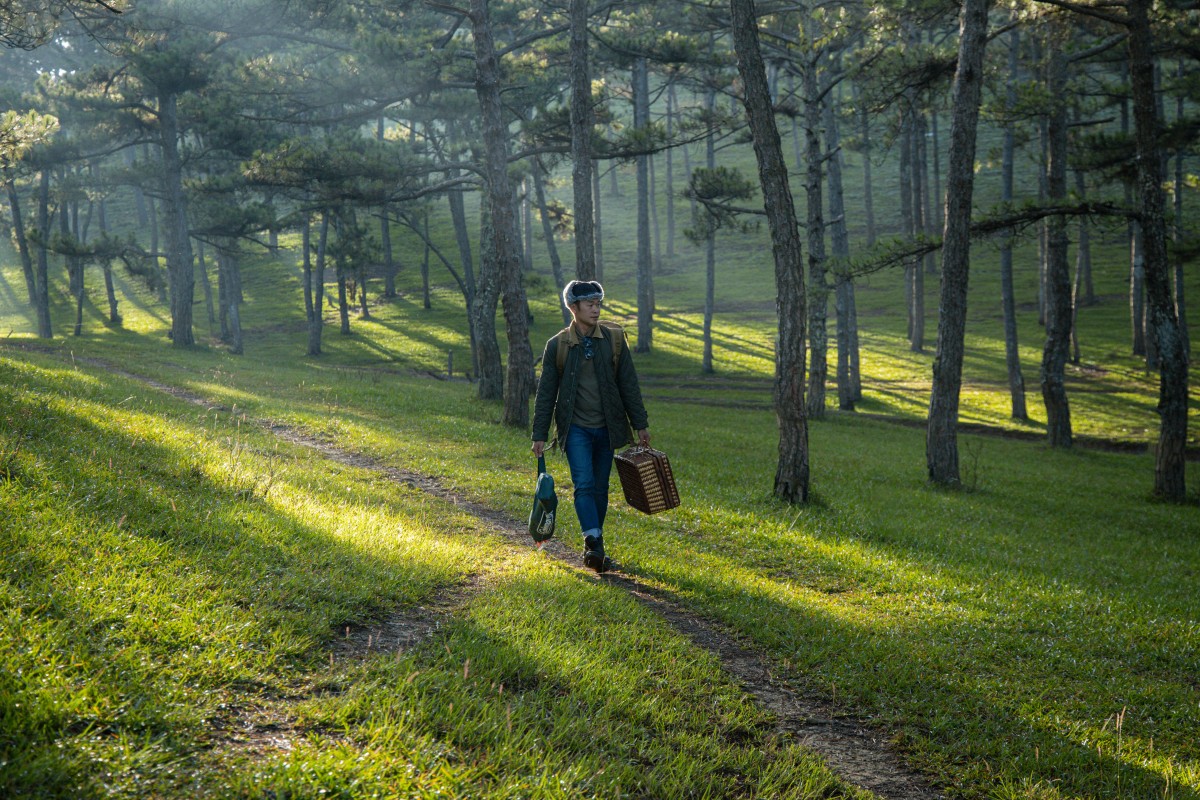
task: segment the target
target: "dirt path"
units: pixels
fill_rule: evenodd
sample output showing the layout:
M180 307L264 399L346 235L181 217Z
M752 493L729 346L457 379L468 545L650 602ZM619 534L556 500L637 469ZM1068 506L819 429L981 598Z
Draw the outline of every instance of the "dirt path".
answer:
M942 796L920 776L907 769L886 744L884 733L838 715L828 702L799 693L774 675L769 659L712 623L678 605L669 594L641 582L636 575L614 571L597 578L627 591L697 645L718 658L724 670L735 678L761 705L777 717L777 729L823 757L831 769L848 782L890 800L931 800ZM487 527L524 546L531 546L524 522L470 500L442 485L436 478L399 469L286 426L254 420L282 440L310 448L333 462L377 471L393 482L406 484L448 502L475 517ZM392 651L411 648L427 638L481 587L475 583L458 587L423 607L400 610L387 619L373 625L350 629L331 647L331 657L362 657L373 650ZM246 713L238 730L226 743L252 749L290 748L288 725L276 715L259 711ZM89 363L211 410L229 410L191 392L139 376L96 360ZM547 543L543 552L581 571L579 554L556 539Z

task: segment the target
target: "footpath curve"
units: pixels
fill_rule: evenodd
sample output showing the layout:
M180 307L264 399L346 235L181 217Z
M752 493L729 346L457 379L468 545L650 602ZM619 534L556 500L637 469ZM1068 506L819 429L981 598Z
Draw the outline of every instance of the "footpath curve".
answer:
M907 768L887 744L885 733L840 715L827 701L798 692L777 677L768 658L708 620L680 606L670 594L642 582L634 573L610 572L596 578L627 591L699 647L716 657L722 666L760 705L776 717L776 729L821 756L841 779L888 800L935 800L944 797L921 776ZM393 482L406 484L455 505L494 531L527 546L531 544L524 522L475 502L443 485L436 477L414 473L344 449L298 429L258 419L248 419L283 440L312 449L322 457L341 464L377 471ZM345 655L364 655L373 649L410 645L430 635L438 627L438 615L451 616L455 604L437 603L434 608L400 609L383 621L347 631L347 638L334 644ZM226 410L220 405L182 388L161 383L98 360L88 359L87 363L211 410ZM581 572L579 553L553 538L542 551Z

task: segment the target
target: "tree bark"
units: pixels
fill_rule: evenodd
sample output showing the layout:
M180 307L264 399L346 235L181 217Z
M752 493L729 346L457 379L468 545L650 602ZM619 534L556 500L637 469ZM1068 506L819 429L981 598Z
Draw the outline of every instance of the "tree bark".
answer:
M774 484L774 495L790 503L806 502L809 495L808 427L805 411L805 295L802 246L778 132L773 114L759 43L754 0L730 0L733 35L739 73L744 87L743 101L747 115L763 193L764 206L771 235L775 270L779 327L775 367L774 404L780 428L779 459Z
M1144 356L1148 353L1146 347L1145 310L1143 233L1140 223L1134 222L1131 227L1130 246L1130 297L1131 353L1136 356Z
M1078 241L1076 263L1076 268L1079 275L1079 283L1082 296L1077 298L1076 306L1091 306L1096 304L1097 300L1095 293L1093 278L1092 257L1090 242L1090 224L1087 217L1081 217L1078 224ZM1086 179L1083 170L1076 170L1075 174L1076 182L1076 191L1079 197L1086 199L1088 195Z
M393 300L397 295L395 278L397 273L390 231L390 214L389 207L385 205L381 208L380 221L380 234L383 248L384 262L384 276L385 280L384 297Z
M637 294L638 298L637 319L638 337L635 350L641 354L652 350L653 324L653 281L649 203L649 155L642 154L636 157L637 233ZM649 126L649 87L647 58L635 58L632 76L634 127L640 131Z
M13 233L17 246L30 304L32 306L36 305L37 295L36 278L21 210L19 198L14 179L10 177L5 181L13 224Z
M1177 253L1175 261L1175 306L1185 357L1190 359L1190 338L1187 318L1185 296L1185 256L1181 253ZM1184 183L1184 169L1185 149L1181 148L1176 152L1173 182L1173 200L1175 224L1173 237L1177 245L1183 242L1185 235L1185 227L1183 199ZM1176 121L1181 120L1185 114L1185 97L1181 92L1176 101ZM1178 62L1176 77L1181 80L1186 76L1185 64L1182 59Z
M228 334L227 341L231 353L237 355L244 354L243 330L240 321L240 306L242 297L240 266L236 255L228 244L223 246L218 245L216 255L219 272L222 278L221 283L227 288L224 292L228 322Z
M207 267L206 252L203 241L198 240L195 251L200 280L205 300L206 312L210 336L212 335L216 319L212 286Z
M651 276L655 275L658 271L662 262L661 229L658 216L656 159L652 154L647 157L648 181L648 195L652 241ZM654 308L654 298L653 283L651 283L651 307Z
M912 131L910 142L912 149L911 161L912 175L912 199L913 229L915 236L928 235L928 217L926 213L926 166L924 156L925 149L924 142L926 128L923 113L914 109ZM910 343L910 351L919 353L924 351L925 328L925 275L932 260L932 256L924 256L914 264L912 272L912 301Z
M932 192L927 193L929 200L927 218L930 222L930 230L944 230L944 208L942 204L941 155L939 115L936 108L931 107L929 114L929 142L932 152L932 157L928 159L933 181ZM934 263L931 256L930 265Z
M1025 385L1020 359L1013 270L1013 232L1004 232L1000 255L1001 300L1005 342L1006 364L1010 393L1011 414L1014 419L1028 420ZM1002 150L1002 202L1011 203L1014 197L1015 141L1013 126L1005 126ZM1016 85L1019 75L1020 29L1014 29L1009 35L1009 74L1006 95L1007 106L1011 109L1015 108L1017 101Z
M68 254L64 257L69 277L69 287L71 296L74 301L75 313L72 335L77 337L82 335L83 309L85 294L83 267L83 261L76 255ZM63 241L76 248L80 243L72 232L70 208L66 201L59 201L59 220L60 234ZM66 178L65 171L62 180Z
M311 214L305 213L301 224L302 246L302 268L303 296L305 307L305 316L306 326L311 324L314 310L313 301L313 278L311 244Z
M875 245L876 237L876 225L873 200L872 157L872 144L870 136L870 115L866 103L860 101L860 90L856 82L853 91L859 117L859 127L861 142L861 154L864 186L863 191L864 210L866 230L866 245L869 249Z
M556 243L554 230L546 200L545 189L545 174L539 160L535 157L531 161L532 179L538 212L541 219L543 236L546 242L548 256L551 263L552 274L557 287L565 287L566 281L561 259ZM558 295L560 308L565 326L571 322L571 315L567 307L562 301L560 291Z
M179 149L179 137L177 95L168 91L159 94L159 115L161 147L163 164L162 178L163 192L162 203L166 221L165 233L166 237L171 316L171 337L175 347L184 347L194 345L193 323L194 269L187 218L187 208L183 185L183 172Z
M147 209L146 199L142 189L136 182L130 187L134 198L138 223L139 227L143 228L147 226L149 222L149 215ZM132 168L137 164L136 148L126 148L124 152L126 166Z
M1073 440L1069 404L1065 387L1065 366L1069 357L1071 324L1071 284L1068 257L1067 221L1062 215L1047 219L1046 276L1046 339L1043 351L1040 380L1047 418L1047 439L1050 447L1069 448ZM1065 25L1060 14L1057 21L1049 26L1052 38L1047 49L1048 59L1046 88L1051 104L1047 128L1047 180L1048 197L1051 203L1063 202L1067 194L1067 170L1068 124L1066 102L1067 73Z
M903 235L910 238L915 238L916 232L914 221L912 182L912 111L907 102L902 100L906 104L901 110L899 137L899 185L901 230ZM913 294L914 273L916 268L915 262L911 260L904 267L905 291L906 337L911 342L915 329Z
M308 339L307 354L311 356L320 355L322 351L323 307L325 284L325 267L326 261L330 212L326 208L322 213L315 262L311 277L312 299L308 328Z
M478 397L483 400L498 400L504 398L504 373L499 344L496 334L496 312L499 296L494 237L491 232L490 213L485 202L481 212L480 255L480 267L476 291L470 310L476 335L477 355Z
M850 378L852 389L852 396L855 402L862 401L863 395L860 358L861 351L859 333L857 321L856 296L852 288L847 297L849 308L847 316L848 322L848 331L850 338Z
M576 277L581 280L594 280L598 278L595 232L599 225L599 207L593 208L593 164L591 156L591 140L593 120L587 25L588 15L588 0L570 0L570 76L571 94L570 117L576 263Z
M1144 242L1146 294L1159 356L1160 390L1158 408L1161 424L1155 456L1154 493L1165 500L1182 501L1186 496L1185 473L1185 451L1187 438L1188 386L1188 364L1170 290L1171 274L1166 243L1164 176L1158 146L1159 120L1156 109L1154 79L1154 41L1150 23L1151 0L1129 0L1127 5L1129 20L1128 52L1133 114L1140 218Z
M454 188L446 193L458 250L464 273L464 288L465 304L467 311L468 329L471 353L472 374L478 376L480 372L478 333L473 312L476 290L474 266L470 236L466 216L462 189ZM446 174L451 178L458 177L458 169L452 169Z
M529 180L527 177L523 182L523 190L520 200L521 222L521 268L523 272L531 272L533 268L533 213L532 192Z
M340 324L340 334L344 336L352 335L349 310L351 299L347 295L347 239L349 235L346 230L347 224L344 218L345 207L338 210L334 223L334 228L337 238L337 248L335 252L335 269L337 292L337 307Z
M852 370L853 359L851 352L854 342L850 316L855 308L853 301L854 283L845 271L850 257L850 249L844 198L843 175L843 159L837 115L833 103L826 103L825 110L826 149L829 154L827 164L827 178L829 198L830 236L832 255L842 268L838 270L835 279L836 340L838 357L836 374L839 410L854 411L855 398Z
M49 214L49 205L50 171L45 167L40 174L37 218L40 241L35 272L36 286L36 298L35 307L38 323L38 337L43 338L52 338L52 329L49 305L48 266Z
M471 20L473 24L476 74L475 87L481 109L485 155L486 202L490 210L497 283L504 314L508 353L508 365L503 395L502 424L524 428L529 424L529 398L534 387L533 355L529 341L526 299L520 279L520 258L514 194L507 170L509 129L504 119L500 91L500 74L487 7L487 0L471 0Z
M676 254L675 243L675 194L674 171L674 147L668 147L665 152L666 194L666 256L669 260L674 258ZM674 133L674 123L678 105L674 76L669 81L667 89L666 134L668 141L672 140Z
M705 242L705 298L703 328L703 350L701 371L706 374L714 373L713 358L712 323L715 312L715 269L716 260L715 249L716 233L715 226L709 225ZM710 87L705 95L706 108L709 114L705 143L706 167L711 170L716 168L715 147L715 138L713 121L716 108L716 90Z
M593 160L592 165L593 206L594 214L594 274L592 279L602 281L604 277L603 238L603 224L600 177L597 162Z
M120 325L122 321L118 308L118 303L113 278L111 261L107 258L102 261L102 270L105 283L106 298L109 309L109 322L113 325ZM108 229L106 209L106 197L100 196L98 204L98 215L97 220L102 236L108 236Z
M430 279L430 262L431 252L429 222L429 213L425 210L422 214L422 222L424 245L420 272L422 287L422 308L429 311L432 307L432 303Z
M947 177L946 219L941 267L941 284L937 350L933 366L933 382L928 420L926 451L929 479L937 484L960 486L957 432L959 397L961 389L970 253L969 232L973 192L974 160L983 76L983 60L986 44L988 0L964 0L961 13L958 61L951 97L952 116Z
M815 43L821 33L812 29L818 22L811 18L803 23L811 51L803 63L804 124L806 174L805 178L809 292L808 303L808 328L810 359L806 400L807 418L823 417L826 407L826 384L828 376L828 285L824 214L822 152L820 140L820 128L823 105L819 89L817 48Z

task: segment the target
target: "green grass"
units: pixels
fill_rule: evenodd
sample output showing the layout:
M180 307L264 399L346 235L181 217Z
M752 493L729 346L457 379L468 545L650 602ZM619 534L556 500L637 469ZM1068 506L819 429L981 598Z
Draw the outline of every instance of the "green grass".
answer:
M304 335L272 322L252 332L247 356L234 358L213 347L175 351L131 312L128 332L103 329L50 343L50 354L4 350L5 638L4 785L17 796L43 783L62 796L232 794L243 796L490 796L781 796L833 780L786 741L712 663L630 598L503 543L445 504L274 440L243 419L275 419L427 475L519 519L531 485L526 433L498 426L499 408L476 400L470 383L424 378L454 343L461 310L400 302L381 306L347 338L331 333L321 359L295 357ZM1148 500L1149 457L1087 451L1053 452L1036 443L964 436L964 463L975 492L940 492L924 484L921 431L836 414L811 428L815 503L795 509L769 499L775 431L773 415L763 409L765 326L735 327L744 368L704 380L693 371L687 317L663 313L682 329L664 328L657 352L638 359L651 395L718 398L725 407L651 399L655 441L671 452L685 505L655 518L615 508L610 545L627 569L739 633L774 659L779 674L890 732L912 765L967 797L1196 797L1200 792L1196 754L1200 607L1191 588L1200 565L1196 510ZM342 629L424 601L477 571L485 585L435 642L411 652L329 665L327 649ZM220 744L241 707L264 707L293 721L294 749L263 754ZM92 356L203 395L222 409L196 407L90 366ZM871 336L877 374L903 379L919 357ZM919 394L908 384L880 409L919 417ZM250 286L253 298L274 288L256 279ZM579 534L567 523L560 535L574 545Z
M508 430L461 376L443 380L449 352L459 369L469 361L461 299L438 278L430 311L420 306L413 244L402 235L401 299L380 305L345 338L327 326L322 357L306 358L295 253L246 261L246 356L230 357L199 321L199 347L171 348L164 307L121 274L123 328L103 325L93 274L83 337L63 336L70 313L62 291L53 294L57 339L36 342L18 269L0 267L0 330L16 340L0 347L0 795L36 797L854 797L796 743L775 735L771 720L712 661L627 595L500 538L451 504L274 439L251 421L275 420L423 475L517 519L526 515L532 468L527 432ZM925 483L923 434L932 352L910 353L904 338L899 276L875 275L859 283L865 397L858 416L833 413L811 425L814 502L795 508L771 500L777 426L770 410L774 307L769 256L761 232L720 236L715 375L700 374L702 277L687 246L659 277L654 352L637 355L657 443L670 453L684 503L671 513L645 518L616 503L607 539L624 567L767 654L780 677L886 732L912 767L966 798L1200 798L1200 599L1200 521L1195 508L1151 501L1152 457L1082 448L1062 453L1018 438L963 435L964 492L937 491ZM1085 362L1068 375L1075 432L1122 444L1149 444L1157 433L1155 376L1128 354L1126 269L1113 246L1096 263L1101 303L1080 313ZM992 249L977 248L961 420L1036 437L1045 423L1036 388L1041 336L1032 307L1031 243L1019 251L1022 353L1031 421L1010 420ZM476 584L434 638L413 650L348 659L336 646L345 631L459 592ZM633 262L627 209L607 201L609 316L633 323ZM541 254L529 284L535 347L560 326ZM192 405L95 366L93 358L206 397L209 407ZM247 719L275 732L291 749L236 743ZM928 339L933 340L936 277L931 275ZM560 538L576 547L580 536L565 516ZM566 463L550 460L566 496Z
M628 596L503 542L456 509L366 471L320 461L302 449L277 442L235 410L208 411L95 369L64 364L53 357L5 354L0 360L3 579L0 699L0 794L11 797L383 796L570 797L627 795L723 797L741 792L763 796L853 796L810 755L772 734L768 718L704 655ZM422 601L479 573L486 586L435 640L410 652L335 660L328 649L344 626L363 624ZM269 754L240 750L221 732L236 730L250 708L262 708L295 728L290 749ZM345 424L340 439L379 422L366 414Z

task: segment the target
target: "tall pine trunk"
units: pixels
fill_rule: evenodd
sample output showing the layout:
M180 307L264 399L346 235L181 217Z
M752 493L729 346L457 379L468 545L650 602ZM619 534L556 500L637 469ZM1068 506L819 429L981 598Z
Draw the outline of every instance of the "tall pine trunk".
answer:
M1146 296L1158 348L1160 383L1158 410L1161 424L1155 456L1154 494L1168 500L1181 501L1186 497L1185 475L1188 401L1188 366L1178 319L1171 298L1171 274L1166 243L1164 180L1162 161L1158 156L1158 136L1160 124L1156 108L1154 78L1154 40L1150 23L1150 0L1129 0L1127 6L1129 18L1129 37L1127 42L1133 111L1139 209L1144 241Z
M1187 318L1185 296L1185 267L1186 258L1180 249L1176 256L1175 265L1175 305L1179 328L1182 339L1185 357L1190 356L1190 339ZM1173 181L1173 201L1175 223L1174 230L1174 239L1177 245L1182 243L1185 237L1185 227L1183 199L1183 193L1185 186L1184 169L1185 149L1181 148L1176 151ZM1176 112L1176 121L1182 120L1185 114L1185 98L1182 93L1177 97ZM1177 66L1176 78L1182 80L1186 74L1184 63L1181 59Z
M925 194L927 190L924 140L926 129L923 112L914 111L912 133L910 140L911 147L913 233L919 237L929 234ZM912 268L912 301L910 343L910 351L923 353L925 334L925 275L932 260L930 256L924 256Z
M675 256L675 194L674 171L674 147L668 147L665 152L666 198L666 257L672 260ZM675 117L678 104L674 76L671 77L667 89L666 130L667 141L671 141L674 134Z
M507 172L509 128L505 121L500 92L500 72L487 11L487 0L470 0L471 20L473 24L476 73L475 86L481 110L485 156L486 203L491 215L490 226L499 294L504 313L508 353L508 366L505 379L502 421L505 425L524 428L529 424L529 398L534 387L533 357L529 339L526 300L520 278L520 260L514 192Z
M478 334L473 310L477 291L472 250L462 191L456 187L447 192L447 198L458 251L464 274L465 303L471 354L472 374L478 376L480 371ZM452 169L446 174L451 178L458 177L458 169Z
M430 277L431 244L430 237L429 214L426 209L422 214L422 236L424 243L420 270L422 290L422 307L426 310L432 310L432 299Z
M212 285L208 271L205 246L202 240L198 240L195 251L200 280L205 300L206 312L210 336L213 332L216 318Z
M52 338L52 330L49 306L48 265L48 244L50 236L49 225L49 192L51 176L49 168L43 168L40 174L37 217L39 237L39 242L35 272L36 286L36 298L35 307L38 323L38 337L43 338Z
M393 299L397 296L396 283L397 270L391 238L390 225L390 208L386 205L381 208L380 221L380 235L383 247L384 265L384 298Z
M963 364L970 248L969 232L973 192L975 148L983 79L983 61L986 44L988 0L964 0L961 13L958 59L951 98L952 114L947 177L946 220L943 240L937 349L933 366L933 380L926 441L927 468L930 480L943 485L960 485L957 428Z
M133 182L131 189L134 199L138 223L139 227L143 228L147 226L149 222L149 215L147 209L146 197L139 183ZM125 148L124 155L126 167L133 168L137 163L137 156L135 148Z
M545 174L539 159L535 157L531 161L532 179L538 212L541 219L543 236L546 242L548 255L556 287L565 287L566 280L545 195ZM562 301L560 291L559 296L560 308L565 326L571 322L571 315L567 307Z
M858 112L861 161L862 159L864 220L866 228L866 245L869 249L875 245L876 237L876 226L873 195L872 158L872 142L870 132L870 114L866 103L861 101L861 91L856 82L853 88L853 96Z
M594 160L592 166L593 207L594 215L593 241L594 253L594 274L591 278L598 281L604 280L603 233L603 223L600 176L598 168L598 162Z
M1070 448L1073 440L1069 405L1065 385L1065 366L1069 356L1071 324L1071 286L1068 256L1067 222L1064 216L1052 216L1047 221L1046 296L1046 336L1040 376L1041 388L1047 416L1047 440L1051 447ZM1061 21L1048 27L1053 38L1046 49L1048 56L1046 89L1052 104L1047 127L1048 161L1047 165L1048 197L1051 203L1063 203L1067 194L1068 115L1066 106L1067 64L1065 52L1065 26Z
M20 261L31 306L36 305L37 299L36 278L21 210L19 198L14 179L9 176L5 181L12 219L13 231L13 236L16 241Z
M122 321L119 311L113 276L111 259L105 258L101 264L105 285L106 297L109 310L109 322L113 325L120 325ZM101 196L98 201L97 220L101 232L101 236L107 238L108 234L107 212L106 208L107 200L105 196Z
M242 291L240 265L232 241L217 245L216 256L221 285L225 288L223 292L226 316L228 321L227 343L232 354L241 355L244 351L243 333L240 318L240 307L242 300Z
M1143 237L1142 225L1135 221L1131 227L1131 234L1129 239L1130 259L1130 292L1131 354L1138 356L1147 356L1145 320L1146 315L1144 281L1145 275Z
M73 253L67 253L64 257L68 273L70 293L74 303L74 321L72 335L77 337L82 335L83 309L85 295L83 263L79 256ZM62 241L73 249L78 249L80 242L72 230L70 203L64 199L59 202L59 224ZM65 170L60 180L65 182L67 177Z
M494 237L491 232L490 213L485 202L480 217L480 266L476 290L470 310L476 335L478 388L478 398L485 400L498 400L504 397L504 374L499 343L496 333L496 313L499 296Z
M822 152L820 141L820 129L823 105L818 80L818 58L814 45L803 65L804 126L806 170L805 184L806 200L806 228L808 248L809 306L808 332L810 341L810 364L806 399L808 418L818 418L824 414L826 407L826 384L828 376L828 288L824 216ZM818 23L811 18L805 21L806 34L812 46L820 33L810 29Z
M194 268L187 218L187 209L183 186L183 173L179 147L177 95L168 90L159 94L159 117L162 158L162 203L164 212L171 313L171 336L173 344L178 347L194 345L193 322Z
M1013 268L1013 232L1004 232L1000 253L1001 300L1005 343L1006 363L1010 394L1011 414L1014 419L1028 420L1025 384L1020 362ZM1014 197L1015 137L1012 125L1007 125L1004 132L1002 155L1002 202L1011 203ZM1017 100L1016 84L1019 77L1020 29L1014 29L1009 35L1009 74L1006 97L1008 109L1015 109Z
M910 238L915 238L912 183L912 112L908 102L903 101L906 105L901 110L899 137L899 181L901 233ZM911 342L915 328L913 294L914 273L916 268L915 262L910 260L904 266L906 321L906 338Z
M775 268L779 330L776 351L774 404L779 426L779 458L774 484L774 495L788 502L806 502L809 495L809 457L807 417L805 411L805 295L802 245L766 78L764 64L759 47L756 10L753 0L730 0L733 36L738 68L744 87L744 102L762 187L764 206L770 231Z
M521 192L520 205L522 226L521 231L521 270L530 273L533 269L533 208L532 189L529 178L527 176L523 183L523 188Z
M705 297L703 327L703 349L701 371L706 374L714 372L713 357L712 323L715 312L716 234L716 227L710 224L707 228L707 235L705 239ZM713 116L716 108L716 90L711 88L705 94L706 109L709 114L705 143L706 167L711 170L716 168Z
M836 373L839 410L854 411L855 391L853 379L853 365L856 359L851 353L854 344L852 314L856 308L853 301L854 284L847 272L850 250L844 199L843 174L843 159L837 115L833 103L827 103L825 109L826 150L829 154L827 172L832 255L838 264L835 281L836 338L838 359Z
M591 155L591 140L593 120L587 25L588 15L588 0L570 0L570 78L571 94L570 117L576 263L576 277L581 280L598 279L596 230L599 226L599 206L593 207L593 191L597 199L600 193L594 190L594 167Z
M302 279L306 326L311 324L314 309L313 300L313 277L311 243L311 214L305 213L301 224L302 246Z
M636 157L637 233L637 335L636 352L649 352L652 348L653 326L653 280L649 202L649 155L641 154ZM639 130L645 130L649 124L650 101L647 58L639 57L634 60L632 79L634 115L634 127Z
M322 213L315 261L311 278L312 304L309 309L307 354L311 356L320 355L322 351L323 307L325 284L325 269L326 263L330 212L326 208Z

